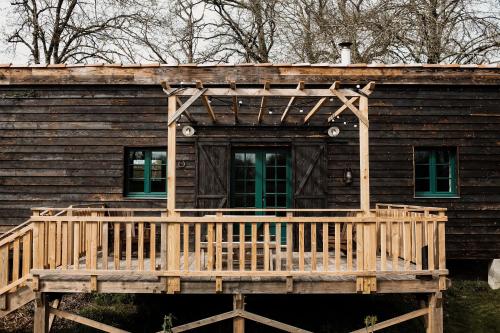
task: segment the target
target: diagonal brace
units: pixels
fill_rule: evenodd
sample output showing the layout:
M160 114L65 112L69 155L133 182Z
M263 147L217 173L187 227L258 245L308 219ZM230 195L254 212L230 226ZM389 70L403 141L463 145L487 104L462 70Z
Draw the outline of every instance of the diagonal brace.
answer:
M185 112L187 108L193 104L198 98L206 92L207 88L203 88L198 91L192 96L178 109L176 111L168 120L168 125L170 125L175 121Z

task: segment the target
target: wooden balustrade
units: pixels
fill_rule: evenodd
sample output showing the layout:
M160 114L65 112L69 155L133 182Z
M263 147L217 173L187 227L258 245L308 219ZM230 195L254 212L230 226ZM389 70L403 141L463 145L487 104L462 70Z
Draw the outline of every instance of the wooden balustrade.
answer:
M404 275L446 275L444 237L445 210L412 206L379 205L367 214L356 210L264 210L261 215L235 215L233 210L180 210L168 215L165 210L90 208L72 208L50 215L33 215L33 267L37 269L54 269L93 274L110 274L116 271L135 271L166 276L283 276L308 275L337 276L341 275L364 276L376 276L388 274ZM206 212L211 215L191 216Z

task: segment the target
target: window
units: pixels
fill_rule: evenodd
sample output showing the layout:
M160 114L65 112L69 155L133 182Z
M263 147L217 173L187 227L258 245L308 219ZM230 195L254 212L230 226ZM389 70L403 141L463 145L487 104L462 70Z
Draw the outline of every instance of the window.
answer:
M456 148L415 148L415 153L414 157L415 165L415 195L421 197L438 197L457 196L457 179L456 152Z
M126 150L126 167L125 194L130 197L165 197L167 190L166 174L167 170L166 150L157 148L153 149L145 148L132 148Z

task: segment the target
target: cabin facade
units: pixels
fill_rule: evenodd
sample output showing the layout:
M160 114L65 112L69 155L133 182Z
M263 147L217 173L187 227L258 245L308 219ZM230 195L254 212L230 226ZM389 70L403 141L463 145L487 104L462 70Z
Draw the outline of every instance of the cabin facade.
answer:
M227 293L235 295L233 312L175 328L176 333L218 320L234 319L234 332L244 331L244 319L260 321L287 331L304 331L243 310L245 293L420 293L430 295L427 307L396 319L391 324L423 315L428 316L428 332L442 331L441 291L446 290L446 259L491 259L500 257L498 211L500 207L499 130L500 68L491 66L261 65L106 66L2 67L0 71L0 226L5 233L0 240L2 270L0 286L4 314L16 309L16 305L37 297L36 332L46 332L48 313L97 326L102 325L49 306L45 295L66 292L193 293Z

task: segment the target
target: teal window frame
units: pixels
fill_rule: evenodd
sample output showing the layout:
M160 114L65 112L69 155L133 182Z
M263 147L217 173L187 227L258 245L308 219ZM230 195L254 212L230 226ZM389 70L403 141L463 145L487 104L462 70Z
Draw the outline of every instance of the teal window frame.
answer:
M165 176L165 191L159 192L151 192L151 176L152 172L151 168L152 162L152 152L167 152L166 148L159 147L155 148L132 147L125 149L125 191L124 196L131 198L159 198L163 199L167 197L167 189L168 183L166 173ZM129 154L136 151L144 151L145 154L144 159L144 191L140 192L136 191L130 191L130 182L131 178L129 167L131 164L131 160L129 160ZM166 167L168 171L168 163L169 162L165 161Z
M457 177L458 179L457 164L457 149L452 147L414 147L414 189L415 197L423 197L421 198L430 197L458 197L458 184ZM420 165L428 165L428 172L429 176L420 177L417 174L417 162L415 156L418 151L424 151L429 153L428 162ZM437 153L444 151L448 152L449 159L448 162L448 177L438 177L437 172L437 167L443 165L437 163ZM428 179L429 183L429 191L417 191L416 186L417 180ZM450 184L450 191L438 191L437 188L438 179L442 180L447 178Z

